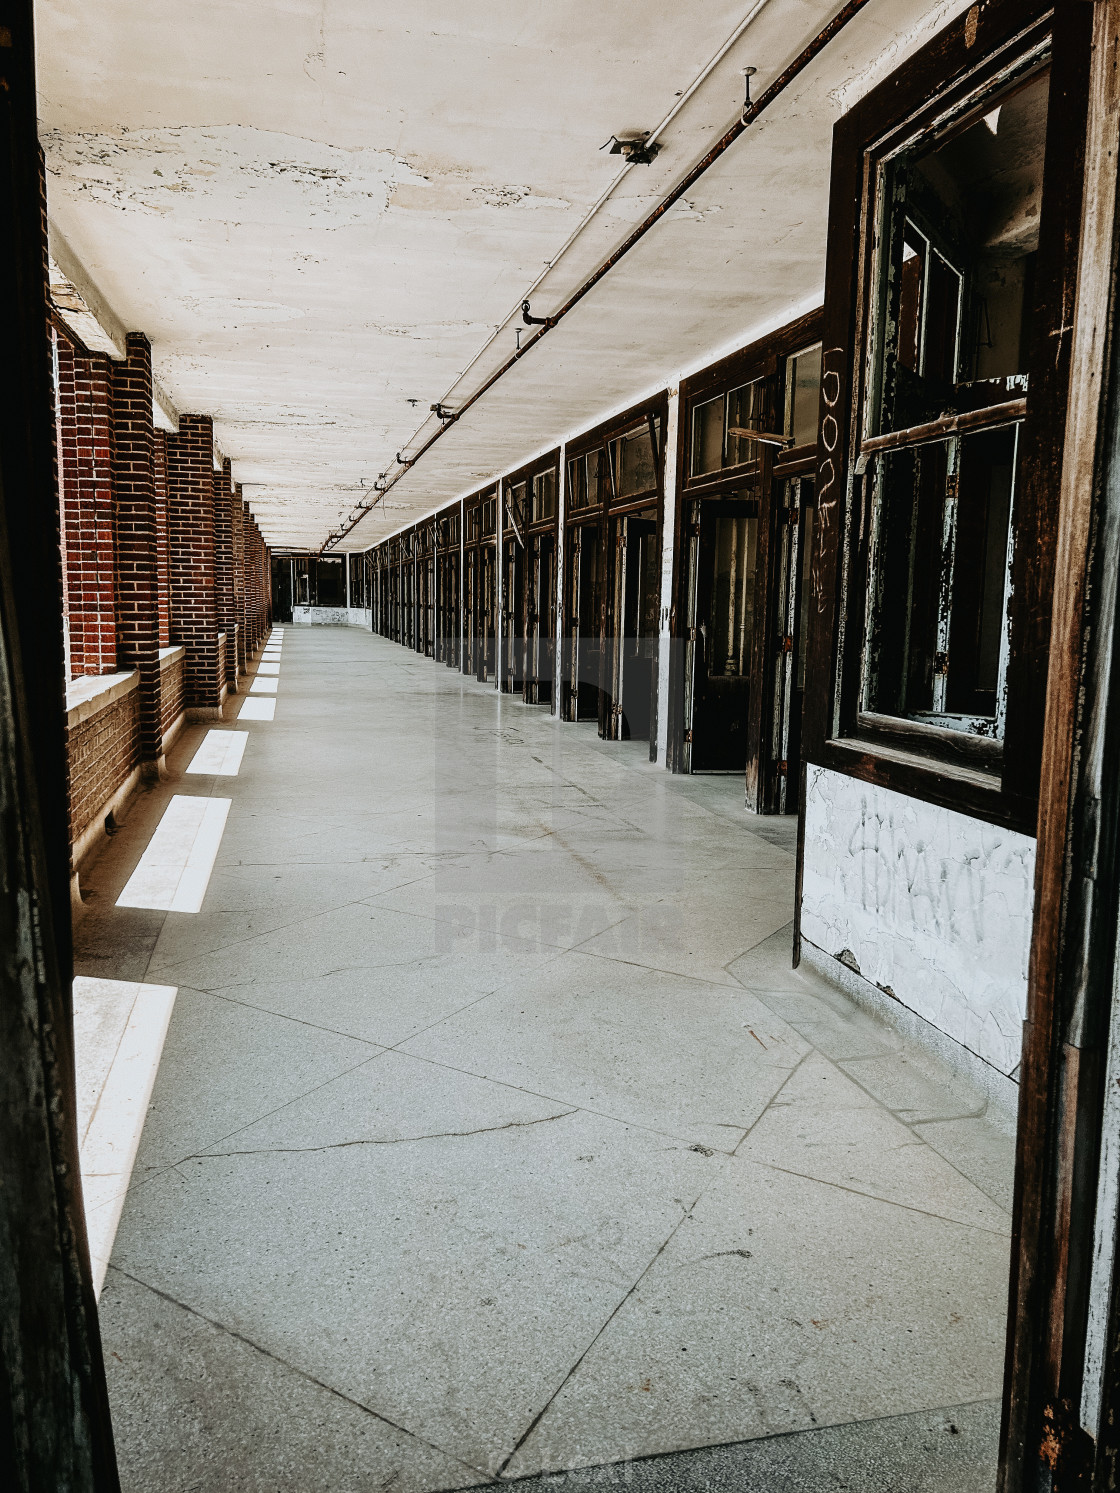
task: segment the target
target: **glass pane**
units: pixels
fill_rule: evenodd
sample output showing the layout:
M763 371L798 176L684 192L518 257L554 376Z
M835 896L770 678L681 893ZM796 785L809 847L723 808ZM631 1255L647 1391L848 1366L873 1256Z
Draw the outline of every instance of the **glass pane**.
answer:
M820 344L786 360L786 389L787 409L786 434L791 437L795 447L816 443L819 408L822 359L822 348Z
M543 520L556 517L557 474L554 468L546 472L538 474L533 480L533 506L532 517L534 521Z
M611 455L614 462L617 498L623 500L657 490L656 458L647 423L639 428L611 441ZM659 426L655 420L655 430Z
M749 655L754 623L756 554L757 548L757 517L743 515L715 516L715 570L712 606L712 631L708 647L708 677L745 677L749 672Z
M737 466L760 458L760 445L750 437L757 431L773 432L773 425L769 419L766 381L758 380L733 390L727 394L727 417L725 466Z
M919 142L882 169L879 186L884 222L875 313L879 369L877 430L905 429L950 414L984 407L1024 393L1030 286L1037 249L1049 78L1045 71L997 99L993 94L968 124L934 146Z
M572 511L582 509L588 505L586 457L580 457L568 462L568 481L567 504Z
M596 447L586 455L586 473L588 501L588 506L596 506L602 502L604 492L609 486L609 480L606 468L606 458L602 447Z
M506 489L506 497L507 509L505 527L510 527L509 516L512 512L513 521L517 527L523 529L528 519L528 509L527 505L528 485L524 482L512 485Z
M953 560L953 592L948 654L948 711L979 716L996 716L1001 649L1006 615L1006 592L1017 431L1007 429L968 436L962 443Z
M717 398L696 406L693 412L692 447L691 471L694 476L720 471L723 465L723 447L725 400L722 394Z

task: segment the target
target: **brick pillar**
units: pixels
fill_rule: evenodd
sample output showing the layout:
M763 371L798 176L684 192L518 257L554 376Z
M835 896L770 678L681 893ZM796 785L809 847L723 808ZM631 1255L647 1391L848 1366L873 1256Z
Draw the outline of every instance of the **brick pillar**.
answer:
M221 470L213 473L215 576L215 601L219 630L226 634L224 680L234 692L237 686L237 664L236 647L237 619L234 601L235 596L232 510L233 498L230 460L225 459Z
M160 647L170 647L171 635L170 587L167 518L167 435L164 431L154 430L153 469L155 508L157 570L157 583Z
M116 612L114 590L111 375L109 358L82 354L63 336L58 334L58 462L62 543L65 549L66 613L68 622L70 668L73 676L112 673L117 667Z
M208 416L182 415L177 435L167 437L168 513L168 542L172 641L185 647L185 703L196 719L220 717L223 681L220 677L215 582L212 422Z
M267 551L255 521L253 527L255 551L255 572L257 619L257 635L258 641L264 637L268 624L268 588L265 578L265 570L267 562Z
M159 604L151 356L150 344L143 334L129 333L126 340L127 360L112 367L113 464L112 471L115 504L117 644L119 662L140 671L140 756L148 775L159 773L162 756L161 687L159 655Z
M252 524L252 516L247 503L243 499L242 506L243 521L242 526L243 604L242 609L246 654L248 658L256 650L253 636Z
M244 615L244 594L245 578L244 555L244 516L241 484L236 484L230 506L231 518L231 544L233 559L233 614L237 623L236 668L239 674L244 672L247 660Z

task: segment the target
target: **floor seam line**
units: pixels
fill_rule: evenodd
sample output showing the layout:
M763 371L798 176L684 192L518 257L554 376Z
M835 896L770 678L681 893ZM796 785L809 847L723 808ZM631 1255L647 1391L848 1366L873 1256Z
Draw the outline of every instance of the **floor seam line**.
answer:
M521 1448L528 1440L596 1344L663 1254L685 1222L690 1218L708 1188L703 1188L672 1229L634 1281L612 1310L570 1368L553 1393L519 1439L497 1470L496 1478L501 1479L502 1474Z
M495 1487L515 1488L519 1485L572 1473L595 1472L604 1469L687 1457L705 1452L718 1451L784 1441L801 1436L811 1436L832 1430L884 1425L918 1416L942 1415L948 1412L1001 1404L1000 1395L994 1394L976 1399L900 1412L888 1415L827 1422L749 1437L665 1451L651 1452L607 1462L587 1463L561 1469L547 1469L508 1479L498 1477L485 1483L444 1490L443 1493L474 1493L478 1490Z
M117 1265L110 1264L109 1269L136 1285L193 1316L266 1357L277 1364L374 1418L399 1433L428 1447L464 1467L471 1468L471 1464L421 1435L411 1430L287 1360L228 1325L213 1318Z
M737 1157L738 1160L786 1175L794 1176L890 1207L894 1207L955 1226L987 1234L995 1238L1009 1238L1011 1221L1009 1214L1007 1230L996 1229L979 1223L965 1221L893 1199L884 1197L825 1178L778 1165L772 1162L746 1157Z

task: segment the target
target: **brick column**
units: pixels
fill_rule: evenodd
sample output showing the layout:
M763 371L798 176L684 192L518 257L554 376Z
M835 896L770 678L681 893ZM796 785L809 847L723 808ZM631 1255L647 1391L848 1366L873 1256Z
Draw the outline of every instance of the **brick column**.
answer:
M269 600L270 587L267 576L268 552L254 519L253 528L256 564L255 569L257 619L257 635L258 641L263 638L268 628Z
M236 649L237 617L234 602L235 597L232 506L233 498L230 461L225 459L221 470L213 473L215 576L215 603L219 630L226 634L224 680L234 692L237 687L237 662Z
M143 334L131 333L126 337L127 360L112 367L113 466L112 471L115 503L117 644L119 661L140 673L140 756L147 775L158 775L162 761L161 685L159 657L159 600L151 357L150 343Z
M244 673L246 666L246 632L244 618L245 567L244 562L244 516L241 484L236 484L230 506L233 565L233 614L237 623L236 666L238 674Z
M252 573L252 543L253 521L249 506L242 500L242 560L243 578L242 615L245 638L246 657L250 657L255 650L253 630L254 591Z
M61 333L57 337L58 379L58 461L61 531L64 554L66 615L68 624L70 668L73 676L113 673L117 666L116 612L114 590L111 375L108 357L80 353Z
M171 635L170 587L167 518L167 435L165 431L154 430L153 467L155 506L159 640L161 648L170 647Z
M168 542L172 640L186 649L184 678L186 707L196 719L220 717L223 681L220 677L215 579L212 422L208 416L182 415L178 433L167 440L168 495Z

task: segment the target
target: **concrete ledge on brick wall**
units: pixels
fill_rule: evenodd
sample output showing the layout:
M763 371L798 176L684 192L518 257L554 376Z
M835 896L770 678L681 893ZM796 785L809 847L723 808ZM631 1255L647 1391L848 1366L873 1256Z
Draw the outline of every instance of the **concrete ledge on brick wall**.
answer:
M115 707L139 687L139 670L131 670L108 675L79 677L67 685L67 722L69 750L73 751L74 733L85 723ZM75 910L81 906L79 875L82 864L106 837L106 820L110 815L117 817L141 780L141 765L134 764L125 777L97 807L89 821L79 833L71 846L71 896Z
M186 649L181 645L158 649L161 674L176 666L181 666L185 663ZM181 710L168 724L162 735L161 742L161 761L186 723L186 712ZM162 776L164 770L161 765L160 770Z
M83 721L107 708L139 686L139 673L136 669L107 675L79 677L68 683L66 692L67 714L67 724L71 729Z
M1006 1075L903 1004L897 997L869 981L841 958L825 951L803 937L801 944L802 962L839 988L858 1006L873 1013L927 1050L987 1098L990 1106L988 1113L1009 1134L1015 1134L1019 1086L1016 1078Z

